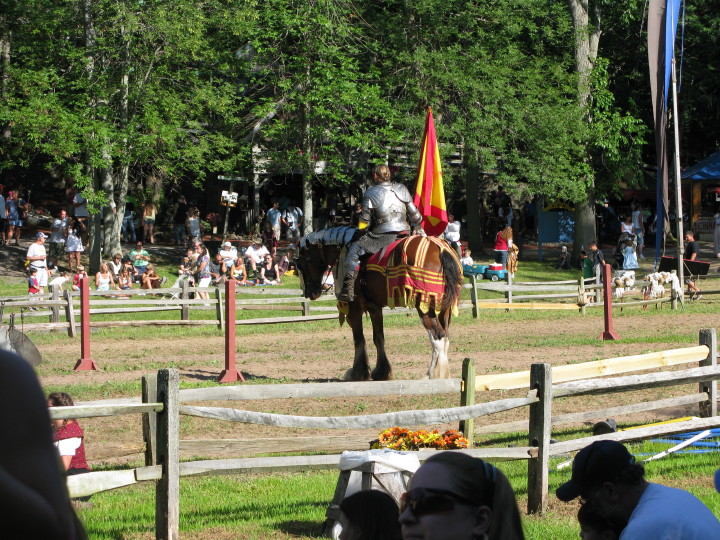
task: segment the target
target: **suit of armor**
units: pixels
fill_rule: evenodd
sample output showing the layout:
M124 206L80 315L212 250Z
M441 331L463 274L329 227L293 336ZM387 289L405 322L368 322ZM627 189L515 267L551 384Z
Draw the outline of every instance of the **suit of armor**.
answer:
M395 240L399 233L406 233L410 231L409 221L415 227L419 227L423 218L413 203L411 194L403 184L383 182L370 187L364 194L360 222L368 224L368 232L349 248L346 261L346 271L342 290L338 296L339 300L349 302L354 299L354 287L356 274L360 264L361 255L375 253Z

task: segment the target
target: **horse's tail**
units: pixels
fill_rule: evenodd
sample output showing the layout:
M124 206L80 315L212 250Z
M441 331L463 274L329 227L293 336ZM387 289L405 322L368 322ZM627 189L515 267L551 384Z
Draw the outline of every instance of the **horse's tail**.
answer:
M447 250L442 249L440 257L445 285L445 288L441 305L441 310L451 310L453 306L458 302L462 280L462 275L459 263L456 256Z

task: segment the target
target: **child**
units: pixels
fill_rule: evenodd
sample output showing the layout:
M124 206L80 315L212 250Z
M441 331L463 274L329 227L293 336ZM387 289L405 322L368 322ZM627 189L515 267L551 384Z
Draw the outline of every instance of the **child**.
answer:
M72 475L90 472L85 453L84 438L83 430L75 419L60 419L52 421L53 427L53 442L58 450L67 475ZM62 392L53 392L48 397L48 407L63 407L74 406L71 396ZM82 497L80 501L87 501L90 497Z
M561 251L559 263L556 269L562 269L566 270L570 269L570 259L568 251L566 246L562 246Z
M69 280L68 272L61 272L58 276L54 277L48 284L51 291L54 286L58 286L62 289L64 283Z
M80 291L80 280L83 278L88 277L87 273L84 271L84 267L82 265L78 265L76 270L76 274L73 277L72 290L76 291Z
M640 268L639 266L635 250L634 244L632 240L628 240L624 245L622 250L623 256L623 264L622 266L624 270L632 270Z
M32 300L34 296L40 294L40 288L38 283L37 274L37 269L32 267L28 271L28 294ZM27 308L31 311L34 311L38 308L31 307Z
M587 279L595 277L593 268L592 261L588 256L586 250L581 250L580 255L580 267L582 271L583 278Z
M464 256L461 260L461 264L471 266L474 264L474 260L471 256L471 250L466 248Z

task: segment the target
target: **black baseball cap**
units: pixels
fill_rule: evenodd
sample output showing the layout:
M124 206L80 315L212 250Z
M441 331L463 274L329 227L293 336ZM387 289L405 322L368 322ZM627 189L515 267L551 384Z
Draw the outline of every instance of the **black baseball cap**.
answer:
M574 459L571 479L556 490L556 496L562 501L568 502L579 496L585 496L590 490L606 481L611 481L620 473L635 463L635 459L621 442L606 440L595 442L581 450Z

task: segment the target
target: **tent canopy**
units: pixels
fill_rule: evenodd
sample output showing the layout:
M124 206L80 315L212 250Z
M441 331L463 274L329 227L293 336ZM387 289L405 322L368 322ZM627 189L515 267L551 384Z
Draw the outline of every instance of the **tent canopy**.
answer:
M720 180L720 150L708 156L699 162L683 171L681 176L683 179L706 180Z

